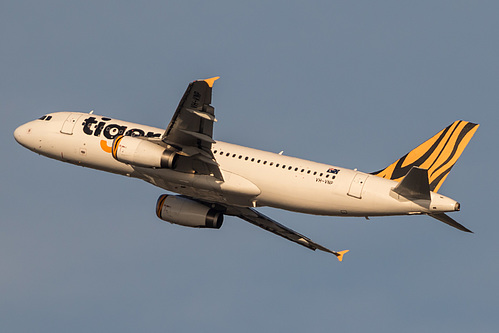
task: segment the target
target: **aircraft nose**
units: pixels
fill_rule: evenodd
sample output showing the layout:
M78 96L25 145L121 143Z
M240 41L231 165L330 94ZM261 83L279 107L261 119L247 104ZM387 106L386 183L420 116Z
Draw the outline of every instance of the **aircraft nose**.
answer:
M14 132L14 137L17 142L22 145L26 147L27 143L27 139L28 140L31 133L31 128L27 123L16 128Z
M16 128L14 132L14 136L15 140L19 143L22 143L20 142L22 139L22 134L23 130L22 127L24 126L20 126Z

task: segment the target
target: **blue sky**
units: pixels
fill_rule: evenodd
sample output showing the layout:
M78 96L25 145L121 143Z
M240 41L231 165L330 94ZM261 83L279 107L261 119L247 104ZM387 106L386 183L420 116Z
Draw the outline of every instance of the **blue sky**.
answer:
M378 1L257 1L242 3L231 1L6 1L0 2L0 143L2 150L0 248L0 330L7 332L112 332L161 331L181 332L204 331L232 332L332 330L354 332L376 331L393 332L449 331L458 332L496 332L499 322L496 312L499 279L497 201L498 178L493 168L497 163L499 84L498 3L491 1ZM195 230L160 222L154 214L155 199L164 192L144 182L68 165L33 154L16 143L11 133L19 125L52 111L88 111L159 127L167 125L189 81L221 75L214 88L213 104L219 121L214 129L216 139L364 171L374 171L386 166L458 118L482 124L440 191L462 203L462 211L451 215L476 234L461 233L427 217L336 218L312 216L265 208L261 211L328 247L351 250L340 265L332 255L310 251L229 216L220 230Z

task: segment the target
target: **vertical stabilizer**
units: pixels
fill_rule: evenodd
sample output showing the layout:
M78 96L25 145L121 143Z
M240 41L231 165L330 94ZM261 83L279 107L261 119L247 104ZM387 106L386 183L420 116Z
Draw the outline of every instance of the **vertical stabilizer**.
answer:
M384 178L399 181L410 171L412 167L416 167L428 170L428 179L431 191L437 192L468 143L480 125L469 122L460 120L453 123L419 146L384 169L371 174Z

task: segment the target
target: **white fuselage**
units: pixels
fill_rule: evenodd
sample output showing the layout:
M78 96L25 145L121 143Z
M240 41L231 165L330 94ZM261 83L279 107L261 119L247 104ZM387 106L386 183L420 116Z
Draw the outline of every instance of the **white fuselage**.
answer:
M58 112L47 115L51 119L31 121L17 128L14 134L17 141L27 148L42 155L78 165L142 179L166 190L209 202L229 204L239 206L267 206L311 214L338 216L365 216L414 214L448 212L458 210L458 205L456 201L436 193L431 192L431 200L408 200L392 191L397 182L361 172L218 141L212 145L212 151L221 170L224 181L219 181L215 177L166 169L158 169L133 166L115 160L111 154L111 146L114 138L119 134L137 134L152 137L159 137L165 130L91 114L68 112Z

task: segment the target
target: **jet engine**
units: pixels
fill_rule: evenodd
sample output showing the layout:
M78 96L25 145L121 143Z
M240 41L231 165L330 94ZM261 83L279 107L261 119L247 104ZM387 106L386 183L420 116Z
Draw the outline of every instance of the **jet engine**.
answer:
M126 136L120 135L115 138L112 145L112 156L117 160L121 162L136 166L156 168L167 168L171 169L175 168L178 155L176 152L169 151L168 149L146 139L139 137Z
M164 194L159 197L156 206L156 213L159 218L168 222L184 226L202 228L213 228L218 229L222 226L223 220L223 213L215 209L209 207L203 204L193 200L179 196L169 195Z

